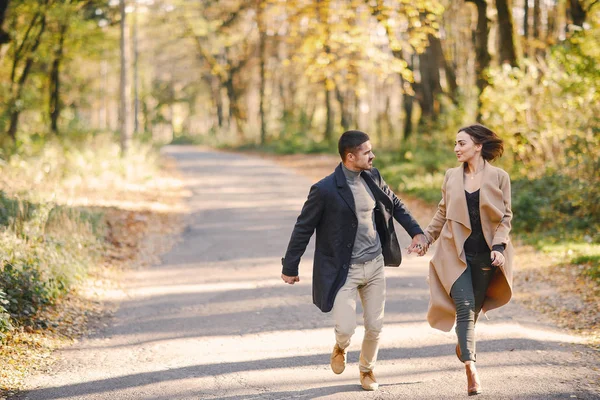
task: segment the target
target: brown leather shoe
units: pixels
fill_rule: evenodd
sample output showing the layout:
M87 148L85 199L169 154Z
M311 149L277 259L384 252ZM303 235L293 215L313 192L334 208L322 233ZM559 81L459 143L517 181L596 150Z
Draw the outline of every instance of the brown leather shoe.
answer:
M468 395L471 396L481 394L482 390L479 378L474 362L470 362L469 364L465 364L467 377L468 389Z
M374 391L378 389L378 384L373 373L373 371L363 372L361 370L360 375L360 380L362 388L363 389L369 391Z
M332 371L336 374L341 374L345 370L346 362L346 349L341 349L337 343L333 349L333 351L331 355L331 359L330 363Z

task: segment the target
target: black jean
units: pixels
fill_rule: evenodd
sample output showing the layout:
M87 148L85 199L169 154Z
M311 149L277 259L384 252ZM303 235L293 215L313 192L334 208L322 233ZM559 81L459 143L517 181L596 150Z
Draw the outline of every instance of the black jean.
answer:
M496 267L491 265L490 252L485 253L466 253L467 268L464 272L453 285L451 289L451 296L455 304L456 310L456 332L461 353L461 361L476 361L476 348L474 328L483 303L488 286L496 271Z

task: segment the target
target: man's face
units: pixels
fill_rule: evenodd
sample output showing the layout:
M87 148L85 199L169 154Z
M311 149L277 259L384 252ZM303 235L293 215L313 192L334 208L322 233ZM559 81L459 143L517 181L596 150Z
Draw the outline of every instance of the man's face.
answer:
M347 160L349 164L349 167L351 167L355 170L370 170L372 167L372 162L375 157L374 153L372 151L372 147L370 141L366 141L357 148L354 152L347 155Z

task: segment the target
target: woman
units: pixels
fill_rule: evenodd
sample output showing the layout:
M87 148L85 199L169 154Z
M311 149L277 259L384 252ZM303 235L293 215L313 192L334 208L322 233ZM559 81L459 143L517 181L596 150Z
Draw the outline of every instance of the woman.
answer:
M449 332L456 320L456 332L458 340L455 353L465 365L467 376L469 396L481 393L481 386L475 365L476 361L474 327L480 312L497 308L509 302L512 294L512 266L513 249L509 239L512 218L510 180L506 171L488 164L503 154L503 142L493 131L481 125L472 125L458 130L454 150L461 166L447 170L442 187L442 197L435 215L425 232L429 245L439 238L439 243L430 264L429 279L431 299L428 312L428 321L432 327ZM423 248L419 253L423 254L427 249Z

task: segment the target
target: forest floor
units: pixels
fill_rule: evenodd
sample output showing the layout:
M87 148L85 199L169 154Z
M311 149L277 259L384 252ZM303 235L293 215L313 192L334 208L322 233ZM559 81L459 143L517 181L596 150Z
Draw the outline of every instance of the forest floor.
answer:
M71 199L75 203L79 203L78 199L83 199L92 211L102 210L106 226L105 247L101 263L91 267L85 280L68 295L44 311L38 318L47 322L48 329L18 328L12 332L6 343L0 345L0 360L4 361L0 369L0 400L19 390L28 376L47 369L54 361L52 351L70 346L82 338L106 327L124 295L121 289L123 273L128 270L145 267L157 262L160 256L171 248L183 227L183 200L186 194L181 185L176 167L172 160L165 158L159 179L168 187L157 185L155 180L145 187L134 186L116 191L83 190L77 193L77 199Z

